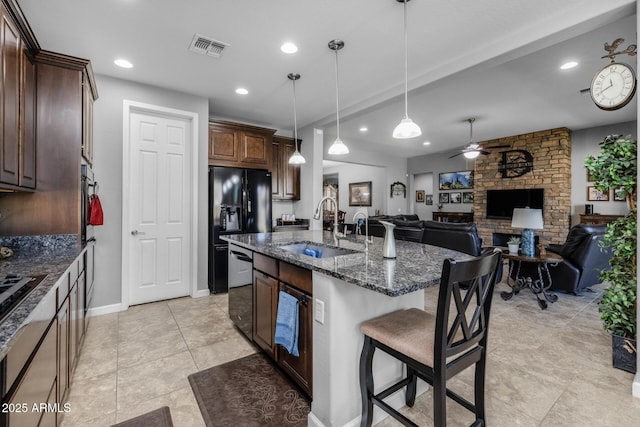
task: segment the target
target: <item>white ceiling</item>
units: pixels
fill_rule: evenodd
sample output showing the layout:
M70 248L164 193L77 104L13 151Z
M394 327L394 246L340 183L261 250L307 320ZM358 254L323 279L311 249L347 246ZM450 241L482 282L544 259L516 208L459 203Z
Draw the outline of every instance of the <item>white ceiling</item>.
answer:
M391 131L403 116L403 5L396 0L253 1L249 0L17 0L43 49L90 59L96 73L168 88L209 98L210 115L276 128L283 134L291 134L293 120L291 83L285 75L294 71L303 76L296 84L298 128L310 125L324 128L326 145L335 137L335 97L334 54L326 44L335 37L345 41L345 48L339 52L341 137L346 144L401 157L406 157L461 148L469 139L468 117L476 117L474 140L478 141L562 126L577 129L637 119L637 101L613 113L597 109L588 95L578 91L588 87L594 74L607 63L602 45L622 36L625 40L622 48L636 41L635 0L507 0L415 0L408 2L409 66L409 116L422 127L424 136L410 140L392 140ZM187 51L195 32L229 44L220 58L206 57ZM285 41L294 41L300 48L294 56L281 53L278 47ZM120 69L112 63L117 57L125 57L134 64L134 69ZM577 68L562 73L558 66L570 58L581 62ZM251 92L246 96L235 95L234 90L241 85ZM636 67L636 57L625 56L617 58ZM370 129L365 135L357 130L364 124Z

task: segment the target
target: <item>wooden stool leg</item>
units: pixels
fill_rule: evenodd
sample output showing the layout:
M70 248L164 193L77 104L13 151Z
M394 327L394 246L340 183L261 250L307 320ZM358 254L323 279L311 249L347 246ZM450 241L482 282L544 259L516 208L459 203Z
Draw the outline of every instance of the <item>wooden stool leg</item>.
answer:
M481 423L477 425L485 425L485 399L484 394L486 366L486 350L483 350L483 354L479 361L476 364L475 368L474 391L474 399L475 409L476 421Z
M433 387L433 400L434 422L434 427L446 427L446 382L442 375L436 374L434 378Z
M362 403L361 427L371 427L373 416L373 404L371 397L374 391L372 368L372 361L375 350L375 347L372 343L372 339L365 335L364 342L361 354L359 372Z
M411 380L407 385L406 394L406 405L412 408L415 402L417 383L417 377L414 369L408 365L406 366L407 372L407 378Z

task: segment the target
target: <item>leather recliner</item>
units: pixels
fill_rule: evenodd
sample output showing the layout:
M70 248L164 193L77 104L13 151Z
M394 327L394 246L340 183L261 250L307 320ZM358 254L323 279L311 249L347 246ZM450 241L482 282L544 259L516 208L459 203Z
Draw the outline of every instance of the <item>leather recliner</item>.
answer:
M600 283L600 271L608 269L611 256L610 250L600 247L606 228L606 224L578 224L571 228L564 244L560 245L548 245L547 249L563 256L563 261L556 266L549 266L549 271L551 278L551 291L562 291L577 294L589 287ZM539 277L534 263L522 263L520 275L526 277ZM548 278L543 273L543 279L547 285Z
M394 235L397 240L403 240L421 243L424 231L422 223L424 222L419 219L418 215L412 214L400 214L402 215L388 216L386 215L374 217L369 217L369 232L370 236L385 237L385 226L379 222L381 220L390 222L396 225L394 229Z

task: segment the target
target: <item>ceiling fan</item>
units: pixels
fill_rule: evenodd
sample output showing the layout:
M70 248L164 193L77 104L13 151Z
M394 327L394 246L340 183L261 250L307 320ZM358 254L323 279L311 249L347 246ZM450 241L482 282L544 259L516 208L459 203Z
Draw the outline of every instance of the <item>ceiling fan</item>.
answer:
M469 159L473 159L477 158L480 154L487 155L491 153L483 149L483 147L478 144L473 142L473 124L476 119L472 117L466 120L470 123L470 135L469 144L463 149L458 153L451 156L449 158L455 157L459 155L464 155L465 158ZM497 146L491 148L507 148L510 146Z

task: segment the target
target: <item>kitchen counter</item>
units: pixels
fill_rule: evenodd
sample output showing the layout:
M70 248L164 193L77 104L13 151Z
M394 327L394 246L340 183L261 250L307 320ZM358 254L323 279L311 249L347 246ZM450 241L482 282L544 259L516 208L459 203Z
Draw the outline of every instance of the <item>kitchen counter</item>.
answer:
M286 232L224 236L228 242L312 271L312 285L313 323L312 327L313 399L308 420L308 426L328 427L360 424L359 358L363 342L360 324L364 321L395 310L425 307L424 292L425 287L439 284L444 258L469 259L469 255L435 246L396 240L396 260L387 260L382 257L383 238L374 237L368 253L364 253L364 236L350 235L335 244L332 233L327 231L295 231ZM279 246L296 242L311 242L360 251L351 254L325 258L314 258L284 250ZM381 352L376 355L376 384L391 384L402 378L404 365ZM395 394L389 402L395 409L404 406L403 392ZM418 386L418 395L426 391L426 384L420 380ZM385 414L375 411L373 423L378 423Z
M12 273L24 276L47 275L43 281L25 298L15 308L0 324L0 359L4 357L11 347L13 340L18 336L20 331L34 318L38 316L37 309L38 305L52 289L60 278L82 251L83 247L77 244L78 237L74 235L33 236L21 237L8 237L0 238L0 246L10 247L14 252L12 257L0 260L0 270L3 275Z
M369 243L369 253L364 252L364 235L350 235L346 238L339 239L338 246L334 243L332 232L315 230L223 236L222 239L256 252L334 277L341 280L390 296L401 296L439 283L443 261L447 258L462 260L471 258L467 254L439 247L412 242L396 240L396 260L382 258L383 238L373 237L373 243ZM306 241L360 251L357 253L324 258L316 258L291 252L280 248L282 244Z

